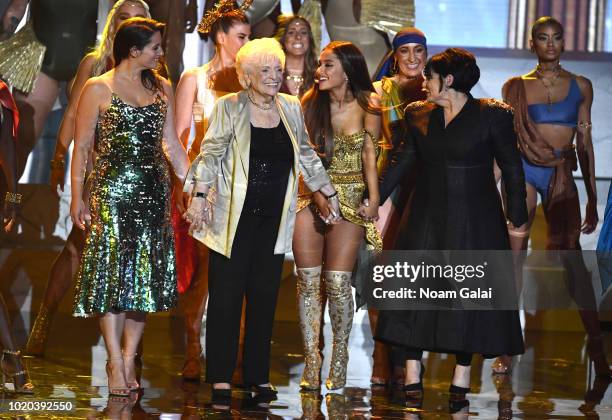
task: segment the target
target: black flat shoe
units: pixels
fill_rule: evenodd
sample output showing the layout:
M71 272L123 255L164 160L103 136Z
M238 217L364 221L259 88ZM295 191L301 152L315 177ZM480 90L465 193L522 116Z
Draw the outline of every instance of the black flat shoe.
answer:
M272 385L268 386L255 385L250 388L255 394L255 399L262 403L268 403L277 399L278 390Z
M423 389L423 385L422 381L420 382L411 384L403 386L402 389L403 395L405 399L404 401L404 405L409 408L419 408L422 406L424 394Z
M465 399L465 395L470 392L470 388L461 387L451 384L449 388L449 392L452 396L454 395L459 396L463 396L463 399Z
M276 396L278 393L277 389L272 385L267 386L253 385L251 388L253 392L260 396Z
M467 413L469 409L469 400L465 399L457 400L455 400L449 399L449 413L451 414L455 414L461 412L465 412L467 415Z
M214 401L221 400L231 400L232 394L232 390L230 389L220 389L212 388L212 398Z

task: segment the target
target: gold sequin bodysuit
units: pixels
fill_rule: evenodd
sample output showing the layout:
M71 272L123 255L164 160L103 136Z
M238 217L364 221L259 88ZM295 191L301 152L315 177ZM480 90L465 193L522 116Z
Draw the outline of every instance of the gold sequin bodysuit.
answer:
M366 241L377 250L382 250L382 239L373 222L366 221L356 213L362 201L365 189L362 161L362 149L365 141L371 141L366 137L374 138L363 128L360 132L349 135L334 135L334 153L329 167L327 171L338 194L342 214L343 218L366 229ZM298 211L311 203L311 194L301 181L298 202ZM374 144L378 147L375 140Z

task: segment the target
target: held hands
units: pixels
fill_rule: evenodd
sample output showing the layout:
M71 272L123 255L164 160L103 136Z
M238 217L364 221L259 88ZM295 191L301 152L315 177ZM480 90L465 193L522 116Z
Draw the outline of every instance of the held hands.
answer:
M176 205L179 214L184 215L188 208L191 196L191 194L183 192L183 187L180 180L176 177L174 177L174 185L172 193L172 198Z
M598 218L596 202L589 200L586 207L586 212L584 221L581 227L581 232L587 234L594 232L598 223Z
M91 221L91 216L82 198L77 200L72 200L70 208L70 212L72 221L74 225L78 227L79 229L84 230L90 225Z
M378 209L379 205L374 203L370 203L367 197L357 211L358 215L362 217L365 221L377 221L379 218L378 213Z
M190 224L189 233L192 234L194 232L202 230L205 226L210 224L213 216L211 202L205 197L193 197L186 212L183 214L183 218Z
M59 196L58 187L63 193L65 182L65 171L64 164L63 160L59 161L54 159L51 164L50 171L50 185L52 192L56 197Z
M313 193L312 199L316 206L318 210L318 214L322 221L326 224L338 224L342 219L339 203L338 197L336 194L328 199L322 192L318 191Z

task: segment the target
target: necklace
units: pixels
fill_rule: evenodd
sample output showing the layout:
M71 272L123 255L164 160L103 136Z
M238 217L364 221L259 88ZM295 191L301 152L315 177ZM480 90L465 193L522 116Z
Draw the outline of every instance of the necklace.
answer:
M302 75L292 74L287 74L285 78L287 79L285 80L291 81L295 83L300 85L304 82L304 78Z
M536 67L536 73L540 81L544 87L547 91L548 112L550 112L553 102L553 97L552 92L555 85L560 75L561 67L558 63L554 68L549 71L553 71L553 77L548 77L544 76L543 70L539 62ZM546 79L547 83L544 82Z
M301 89L304 84L304 77L301 73L299 74L291 74L287 73L285 77L285 78L288 82L292 82L295 84L295 88L296 89L291 89L291 86L288 86L292 93L293 94L297 96L299 93Z
M250 102L258 108L265 111L272 109L273 105L273 100L268 103L264 103L264 105L257 103L251 95L251 93L250 89L247 89L247 95Z

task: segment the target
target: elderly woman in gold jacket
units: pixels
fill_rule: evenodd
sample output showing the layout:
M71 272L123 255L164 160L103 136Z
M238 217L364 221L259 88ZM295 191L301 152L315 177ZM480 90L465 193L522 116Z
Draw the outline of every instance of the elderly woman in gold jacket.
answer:
M185 190L191 191L193 196L185 218L190 222L193 236L211 249L209 268L209 297L206 338L206 381L213 384L213 398L229 398L231 394L230 382L236 361L242 304L246 296L246 319L243 370L244 383L259 393L274 396L276 392L269 382L269 358L272 327L284 256L291 248L295 218L299 173L312 191L320 191L328 197L329 215L325 222L334 224L341 219L337 196L321 161L309 143L299 100L294 97L278 93L281 86L285 56L280 45L274 39L264 38L248 42L237 52L236 67L240 82L245 89L237 93L224 96L216 102L199 155L193 163Z

